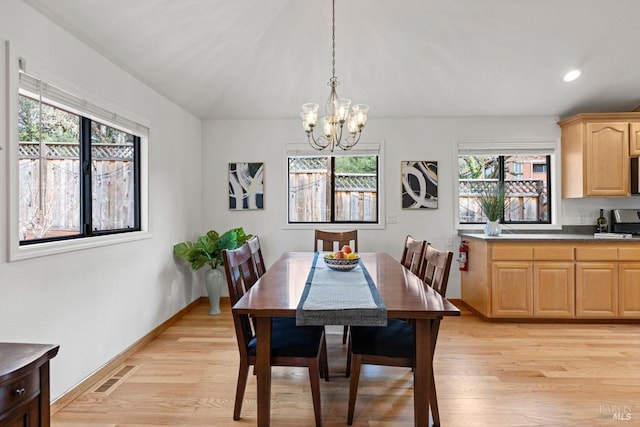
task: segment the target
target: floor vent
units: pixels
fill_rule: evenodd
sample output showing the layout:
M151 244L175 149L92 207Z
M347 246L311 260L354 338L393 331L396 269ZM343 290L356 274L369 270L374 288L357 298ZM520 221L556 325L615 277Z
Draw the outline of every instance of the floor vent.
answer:
M119 371L101 385L94 391L97 393L105 393L111 389L116 383L123 378L130 372L135 368L135 365L126 365Z
M111 378L106 381L99 387L95 390L95 392L100 393L104 393L108 390L116 383L120 380L116 378Z
M135 366L131 365L126 365L128 366L124 366L119 372L114 375L115 378L121 378L123 377L132 370Z

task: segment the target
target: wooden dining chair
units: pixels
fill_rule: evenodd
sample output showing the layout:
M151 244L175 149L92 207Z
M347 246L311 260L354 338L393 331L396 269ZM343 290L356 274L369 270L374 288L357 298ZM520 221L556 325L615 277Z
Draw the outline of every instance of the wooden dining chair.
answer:
M316 229L314 243L313 252L320 251L330 252L339 250L345 245L349 245L354 252L358 252L358 234L357 230L341 231L325 231Z
M401 264L415 274L417 274L420 267L427 242L423 240L420 241L415 239L410 235L407 235L405 242L401 259Z
M345 245L351 246L352 251L358 253L358 234L357 230L341 231L325 231L316 229L315 232L313 252L321 251L330 252L340 250ZM343 334L342 343L345 344L349 333L349 326L345 325L343 328Z
M351 358L350 384L347 423L352 426L360 372L362 364L366 364L415 368L415 364L419 362L415 361L415 328L411 323L398 319L389 319L387 327L373 327L355 326L351 328L349 357ZM453 254L449 251L439 251L428 244L424 252L429 254L428 259L432 266L429 271L433 271L429 285L436 291L446 292L447 285ZM440 424L434 378L432 370L430 394L430 405L434 426L439 426ZM440 320L434 320L431 333L432 345L435 349Z
M430 286L443 297L446 297L446 293L451 264L453 257L453 252L449 251L439 251L430 244L427 244L423 253L422 260L417 274L426 285Z
M261 248L259 237L256 234L247 241L252 255L255 268L258 278L262 276L266 272L266 268Z
M316 426L322 426L319 379L321 374L328 380L328 367L326 357L322 360L322 353L327 351L323 326L296 326L294 317L273 317L272 322L271 347L271 366L281 366L308 367ZM256 364L257 339L248 315L233 313L233 318L240 355L240 361L234 409L233 420L239 420L250 366ZM233 250L222 250L223 259L229 292L231 305L235 305L245 292L257 279L253 259L249 245L245 242L240 248Z

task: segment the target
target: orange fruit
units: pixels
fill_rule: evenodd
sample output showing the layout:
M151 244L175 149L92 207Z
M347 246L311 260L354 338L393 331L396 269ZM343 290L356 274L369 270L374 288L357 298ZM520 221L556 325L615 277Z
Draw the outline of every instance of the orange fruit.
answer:
M344 259L345 257L345 252L341 250L335 252L334 257L337 259Z
M348 245L344 245L341 250L346 254L352 253L352 250L350 246Z

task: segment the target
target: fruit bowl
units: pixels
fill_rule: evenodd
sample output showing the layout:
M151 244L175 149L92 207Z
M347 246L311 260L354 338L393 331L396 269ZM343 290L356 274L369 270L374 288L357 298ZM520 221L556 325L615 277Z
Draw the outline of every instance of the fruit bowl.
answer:
M334 258L326 256L325 255L324 260L326 265L330 268L337 271L345 271L353 269L358 265L360 260L359 255L354 258Z

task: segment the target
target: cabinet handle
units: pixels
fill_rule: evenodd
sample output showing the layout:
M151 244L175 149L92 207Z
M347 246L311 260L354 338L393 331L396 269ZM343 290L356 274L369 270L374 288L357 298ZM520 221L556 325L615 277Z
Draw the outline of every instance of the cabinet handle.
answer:
M25 394L26 392L27 391L23 388L22 388L14 391L14 395L17 396L21 396Z

